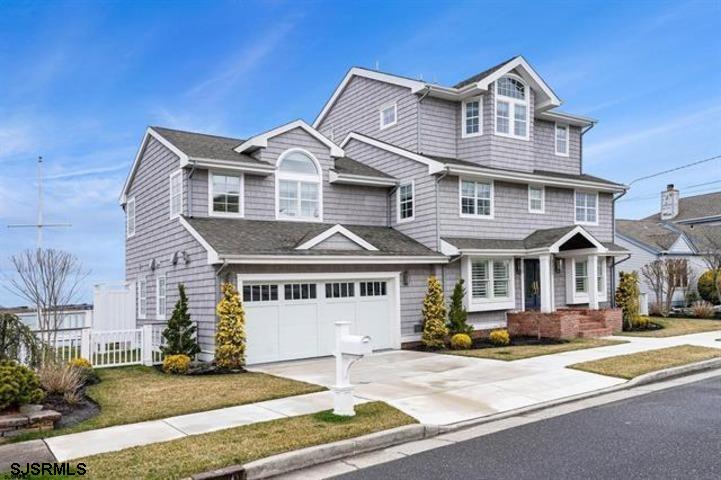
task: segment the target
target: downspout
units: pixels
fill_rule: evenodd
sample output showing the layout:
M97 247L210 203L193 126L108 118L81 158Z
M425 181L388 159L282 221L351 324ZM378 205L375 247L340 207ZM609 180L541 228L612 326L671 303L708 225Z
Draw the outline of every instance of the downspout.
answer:
M631 255L629 254L627 257L619 261L614 260L612 263L612 267L611 271L612 275L611 280L611 298L610 302L613 309L616 307L615 293L616 287L616 265L617 265L629 259ZM628 190L624 190L620 195L614 195L612 201L612 240L615 244L616 227L615 220L615 214L616 202L621 198L626 195L627 191Z
M386 199L387 203L387 226L390 227L392 226L391 209L391 198L394 193L398 190L398 185L395 185L389 192Z
M188 217L193 218L193 186L192 179L194 174L196 170L196 160L192 160L191 167L188 176Z
M435 213L436 243L436 251L440 252L440 243L441 239L440 236L439 217L440 219L439 210L439 187L440 183L448 174L448 168L446 167L442 174L437 177L435 181ZM443 291L445 292L445 264L441 264L441 282Z
M421 147L421 103L428 95L430 91L430 87L426 86L422 95L418 98L417 105L417 119L416 123L417 129L417 141L416 146L417 144L416 153L420 154L422 150Z

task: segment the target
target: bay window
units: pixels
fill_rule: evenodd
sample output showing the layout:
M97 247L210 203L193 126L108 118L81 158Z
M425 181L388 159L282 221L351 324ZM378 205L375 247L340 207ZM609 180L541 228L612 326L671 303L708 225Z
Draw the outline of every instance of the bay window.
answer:
M322 221L322 204L321 173L318 163L309 153L298 149L294 149L284 153L280 158L277 179L277 218L291 220Z
M478 181L466 180L461 178L459 187L460 205L460 215L470 217L483 217L492 218L493 214L493 181Z
M509 76L505 76L496 81L496 110L495 115L496 129L496 134L516 138L525 139L529 139L529 99L530 95L527 87L523 81L516 77Z

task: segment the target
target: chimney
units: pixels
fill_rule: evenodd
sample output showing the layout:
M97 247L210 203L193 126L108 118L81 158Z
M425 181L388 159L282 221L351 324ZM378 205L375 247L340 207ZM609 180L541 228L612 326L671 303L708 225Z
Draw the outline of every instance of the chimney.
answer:
M666 190L661 193L661 205L660 216L662 220L670 220L676 217L679 212L679 191L674 188L674 184L668 184Z

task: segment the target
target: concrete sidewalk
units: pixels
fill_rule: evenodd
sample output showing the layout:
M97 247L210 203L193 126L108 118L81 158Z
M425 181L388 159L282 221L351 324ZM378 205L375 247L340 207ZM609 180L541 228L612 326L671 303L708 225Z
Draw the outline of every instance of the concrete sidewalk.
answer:
M131 447L163 442L189 436L261 422L318 412L332 408L331 392L326 391L231 407L166 418L166 419L116 426L49 438L45 442L56 459L60 462L101 453L116 451ZM363 399L357 399L357 403L364 403Z

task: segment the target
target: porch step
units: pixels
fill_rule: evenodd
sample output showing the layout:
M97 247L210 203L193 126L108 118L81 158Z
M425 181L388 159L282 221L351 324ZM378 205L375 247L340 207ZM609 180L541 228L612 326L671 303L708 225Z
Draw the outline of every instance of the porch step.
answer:
M601 321L595 320L581 320L579 323L579 328L582 330L605 328L605 324Z
M581 329L577 335L581 338L596 338L601 337L608 336L612 335L613 331L612 327L600 327L602 328Z

